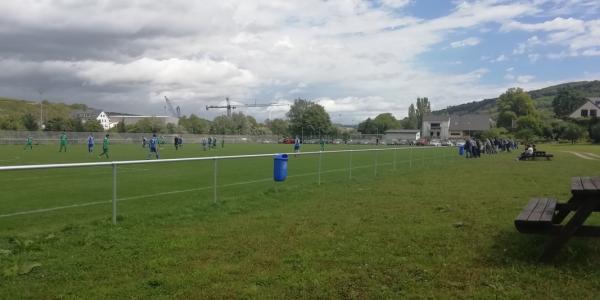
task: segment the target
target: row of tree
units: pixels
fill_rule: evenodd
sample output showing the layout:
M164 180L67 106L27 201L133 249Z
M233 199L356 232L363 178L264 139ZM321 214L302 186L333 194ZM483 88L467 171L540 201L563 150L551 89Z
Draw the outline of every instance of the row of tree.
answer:
M358 124L358 131L363 134L381 134L390 129L398 129L402 128L409 129L421 129L423 121L423 117L431 112L431 106L428 97L424 97L422 98L417 98L416 103L409 105L408 116L401 120L396 119L391 113L384 113L377 115L374 119L368 118L364 121Z

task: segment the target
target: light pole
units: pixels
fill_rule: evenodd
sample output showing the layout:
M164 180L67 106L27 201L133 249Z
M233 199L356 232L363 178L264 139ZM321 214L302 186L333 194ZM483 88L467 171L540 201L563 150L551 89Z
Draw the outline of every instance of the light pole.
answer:
M44 93L40 90L38 90L38 92L40 96L40 129L43 130L45 126L44 127L43 120L43 104L42 95Z

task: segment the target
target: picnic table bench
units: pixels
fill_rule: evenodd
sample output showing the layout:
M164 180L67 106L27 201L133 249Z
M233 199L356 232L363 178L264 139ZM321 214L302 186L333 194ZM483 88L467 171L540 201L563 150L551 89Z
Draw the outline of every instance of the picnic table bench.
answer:
M586 219L590 216L592 212L600 212L600 177L573 177L571 180L571 198L565 203L559 203L556 199L548 198L536 198L532 199L517 217L514 222L518 231L522 233L547 234L553 236L546 245L540 260L544 262L552 261L555 256L572 236L593 237L600 237L600 226L583 225ZM572 211L573 213L572 217L563 224L563 222Z
M546 158L546 160L550 160L553 156L553 154L546 153L545 151L534 151L533 155L526 155L522 154L519 158L519 160L534 160L537 158Z

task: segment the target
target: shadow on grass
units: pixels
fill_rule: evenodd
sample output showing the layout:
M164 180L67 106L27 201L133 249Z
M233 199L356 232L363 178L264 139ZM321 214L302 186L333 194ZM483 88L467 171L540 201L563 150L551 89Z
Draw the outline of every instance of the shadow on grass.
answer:
M526 264L535 265L540 265L539 259L542 254L547 242L553 237L548 235L524 234L515 231L502 231L498 233L492 238L493 242L489 250L482 254L481 260L487 264L498 266L509 266ZM575 237L570 240L561 250L555 258L553 265L558 266L564 265L579 266L585 266L594 264L600 262L600 243L599 239L580 238Z

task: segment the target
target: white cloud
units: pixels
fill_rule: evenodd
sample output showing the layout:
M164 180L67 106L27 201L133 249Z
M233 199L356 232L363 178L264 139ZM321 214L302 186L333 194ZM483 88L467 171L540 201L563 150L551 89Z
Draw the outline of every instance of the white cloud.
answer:
M287 103L297 97L320 100L334 114L359 118L390 110L400 118L417 96L428 96L437 108L497 95L506 88L501 85L485 85L479 80L491 71L476 67L469 71L443 72L422 64L421 55L447 44L454 48L479 45L481 38L472 37L459 41L449 40L459 32L485 33L500 23L508 30L541 31L539 40L527 41L521 54L531 54L529 46L559 38L562 32L572 32L568 27L576 27L577 20L556 18L544 26L517 22L523 17L541 13L540 5L534 1L509 2L501 1L464 1L443 16L427 20L410 16L402 10L412 1L404 0L381 0L378 5L365 1L325 1L317 0L295 1L245 1L227 0L208 2L178 0L166 1L79 1L24 0L0 2L3 17L0 21L0 32L32 39L26 34L33 32L35 37L49 35L51 42L36 40L35 48L18 43L19 53L12 56L1 52L9 44L5 41L0 45L0 69L11 71L0 73L0 91L9 90L15 81L26 84L33 75L67 80L68 89L54 88L54 93L70 99L90 99L90 106L120 105L135 110L153 109L147 104L166 95L175 100L188 112L198 112L205 104L218 103L227 96L233 99L258 99L262 103L276 101ZM595 55L597 40L585 40L599 30L595 22L584 21L585 35L569 37L572 47L581 53ZM496 57L481 56L481 61L498 62L508 61L509 57L503 54ZM108 42L89 46L93 41L107 36ZM100 58L79 51L90 47L90 53L102 53ZM283 107L271 111L282 116ZM32 56L23 52L36 50L41 49ZM56 49L54 56L48 55L49 49ZM35 92L35 87L24 88ZM556 28L550 31L543 26Z
M522 83L528 83L532 81L536 78L535 77L531 75L520 75L516 77L517 81L517 82Z
M452 48L457 48L469 46L474 46L479 44L481 40L475 37L469 37L469 38L459 41L452 42L450 45Z
M547 34L542 39L535 36L531 38L525 43L520 44L513 50L513 54L525 54L532 46L539 45L558 45L567 48L568 55L551 54L548 56L554 59L563 57L584 55L593 51L594 48L600 47L600 20L596 19L590 20L584 20L573 18L566 18L558 17L552 20L539 23L523 23L513 20L505 23L501 28L505 31L520 30L530 32L542 32Z
M521 30L533 32L534 31L562 31L583 32L585 29L585 23L584 21L572 18L566 19L559 17L550 21L546 21L541 23L523 23L516 21L512 21L508 22L502 26L503 31L517 30Z
M381 3L386 6L394 8L398 8L403 7L411 3L413 1L409 0L381 0Z
M504 62L509 60L509 59L506 55L502 54L500 55L496 58L490 61L493 62Z
M540 54L534 53L530 54L529 53L528 57L531 63L535 63L540 58Z

